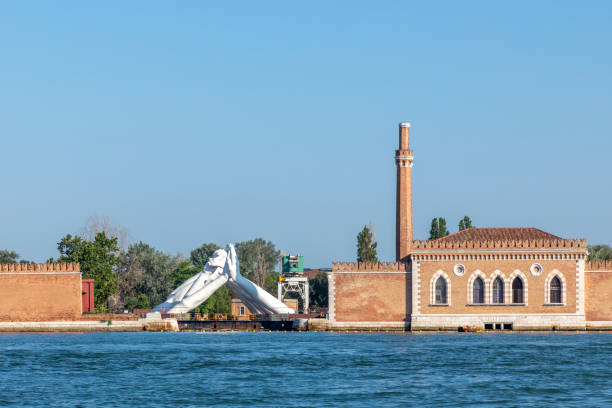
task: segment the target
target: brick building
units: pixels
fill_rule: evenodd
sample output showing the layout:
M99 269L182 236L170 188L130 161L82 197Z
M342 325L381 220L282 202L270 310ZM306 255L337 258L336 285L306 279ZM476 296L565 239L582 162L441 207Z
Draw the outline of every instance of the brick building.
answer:
M248 307L239 299L233 298L231 302L231 310L230 314L237 317L239 321L240 320L249 320L249 318L252 313ZM285 305L295 310L299 309L298 308L298 299L285 299L283 302Z
M329 277L329 322L332 327L404 329L420 330L455 329L462 327L522 329L559 329L612 328L612 263L588 263L586 240L561 238L535 228L472 228L432 241L413 241L412 184L413 153L409 146L410 123L399 123L399 147L395 154L397 171L396 210L396 263L333 263Z

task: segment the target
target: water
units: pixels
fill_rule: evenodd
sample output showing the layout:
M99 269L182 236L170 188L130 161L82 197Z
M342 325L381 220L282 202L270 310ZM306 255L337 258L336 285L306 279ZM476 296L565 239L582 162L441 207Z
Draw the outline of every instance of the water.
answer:
M340 406L361 407L384 406L485 406L508 407L575 406L612 406L612 334L443 334L421 335L398 334L276 333L93 333L89 334L34 334L0 335L0 406L110 407L279 406Z

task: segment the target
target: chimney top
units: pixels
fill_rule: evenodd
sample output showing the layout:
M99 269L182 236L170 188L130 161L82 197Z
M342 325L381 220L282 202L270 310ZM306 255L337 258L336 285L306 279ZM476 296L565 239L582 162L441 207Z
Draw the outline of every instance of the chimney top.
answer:
M399 122L399 127L402 128L410 128L411 126L412 125L408 122L401 122L400 124Z

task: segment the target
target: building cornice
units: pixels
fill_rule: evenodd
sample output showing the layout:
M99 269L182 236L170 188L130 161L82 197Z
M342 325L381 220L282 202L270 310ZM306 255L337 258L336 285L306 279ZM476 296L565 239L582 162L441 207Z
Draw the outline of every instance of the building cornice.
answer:
M463 250L457 249L446 249L424 250L412 250L410 254L467 254L474 253L478 254L493 253L497 254L502 253L571 253L588 254L586 249L531 249L526 248L524 249L467 249Z

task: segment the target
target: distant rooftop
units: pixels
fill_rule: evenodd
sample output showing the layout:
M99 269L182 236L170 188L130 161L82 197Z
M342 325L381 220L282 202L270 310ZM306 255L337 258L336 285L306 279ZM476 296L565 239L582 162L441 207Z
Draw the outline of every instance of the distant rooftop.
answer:
M437 242L443 242L456 243L472 241L480 242L485 241L508 241L531 240L558 240L562 238L545 232L536 228L470 228L440 238L435 240Z
M505 248L506 249L534 249L549 248L579 250L583 251L586 250L586 239L564 239L535 228L470 228L465 230L457 232L435 240L417 241L413 241L412 246L412 251L418 251L464 249L476 249L480 250Z

